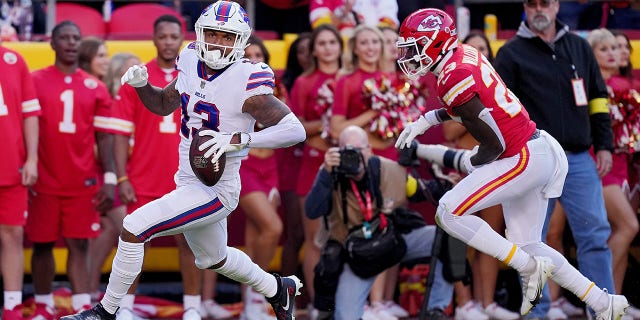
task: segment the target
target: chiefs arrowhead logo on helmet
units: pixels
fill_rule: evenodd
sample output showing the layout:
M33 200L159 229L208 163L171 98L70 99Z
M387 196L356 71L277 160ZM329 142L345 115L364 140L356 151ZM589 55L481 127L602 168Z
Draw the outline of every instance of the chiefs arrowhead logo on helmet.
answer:
M438 16L434 15L431 15L427 17L417 26L417 31L435 31L440 30L442 25L443 25L442 19Z

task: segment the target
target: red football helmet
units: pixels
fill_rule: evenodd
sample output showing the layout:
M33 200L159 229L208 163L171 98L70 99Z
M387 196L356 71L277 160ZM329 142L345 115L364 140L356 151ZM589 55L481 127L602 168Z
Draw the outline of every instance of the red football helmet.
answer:
M442 59L447 52L452 49L457 47L458 39L455 22L449 15L441 10L432 8L418 10L410 15L405 19L400 27L397 45L399 49L399 54L398 63L402 71L410 78L415 78L419 75L423 75Z

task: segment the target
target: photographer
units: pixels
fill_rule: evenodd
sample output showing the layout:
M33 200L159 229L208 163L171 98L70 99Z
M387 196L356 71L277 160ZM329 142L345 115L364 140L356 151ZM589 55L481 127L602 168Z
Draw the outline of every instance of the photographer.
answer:
M335 311L334 316L336 320L351 320L361 318L368 294L375 278L374 272L381 272L386 268L400 261L430 256L435 233L435 226L426 226L420 217L413 229L407 224L408 219L393 219L394 214L404 213L403 217L409 217L402 209L406 207L408 200L424 200L431 193L419 190L417 181L406 174L406 169L395 162L385 158L373 156L366 131L356 126L347 126L339 136L339 146L326 150L324 163L318 174L305 204L306 215L312 219L324 217L328 235L321 259L316 269L314 284L316 288L315 307L322 311L332 312L335 295ZM343 246L357 233L375 239L381 234L393 229L398 238L397 248L381 257L375 257L375 263L369 263L365 256L362 261L354 260L352 249L358 242ZM436 266L436 275L431 294L430 307L444 309L449 305L453 290L452 285L443 279L442 266L439 262ZM441 193L447 190L437 190L434 184L429 184L434 193ZM382 244L371 255L384 251Z

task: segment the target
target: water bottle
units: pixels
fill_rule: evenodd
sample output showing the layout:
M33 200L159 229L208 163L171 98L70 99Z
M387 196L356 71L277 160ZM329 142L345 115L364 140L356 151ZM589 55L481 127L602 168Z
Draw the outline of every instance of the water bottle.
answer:
M469 34L470 30L470 12L468 8L462 6L457 8L456 13L457 30L458 38L462 40Z
M497 40L497 35L498 23L496 15L492 14L487 14L484 18L484 30L485 34L489 41L493 41Z
M33 9L31 0L20 0L21 11L19 29L20 27L20 38L24 41L29 41L31 40L33 24Z

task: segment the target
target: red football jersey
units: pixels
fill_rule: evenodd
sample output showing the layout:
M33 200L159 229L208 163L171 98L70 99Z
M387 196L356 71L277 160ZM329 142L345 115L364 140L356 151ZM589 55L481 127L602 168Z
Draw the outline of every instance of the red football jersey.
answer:
M306 121L320 120L324 110L324 106L330 106L330 99L333 99L333 89L335 85L335 74L327 74L317 70L310 74L301 76L296 79L291 91L290 98L290 105L295 114L301 117Z
M437 81L437 90L438 96L449 114L454 115L452 110L468 101L477 95L485 107L489 109L504 139L506 147L500 158L508 157L518 154L534 132L536 128L535 122L531 121L527 112L516 96L510 91L485 57L474 48L467 45L461 45L454 52L452 57L445 63Z
M127 165L127 175L137 195L151 197L160 197L174 189L176 186L173 178L178 166L179 157L178 150L180 139L179 133L181 116L179 107L170 115L163 117L152 113L141 102L134 88L129 85L125 84L120 89L114 101L112 113L112 129L114 133L127 136L133 136L133 145ZM149 76L149 81L152 85L163 88L177 76L178 71L167 72L159 67L155 59L146 64Z
M26 154L23 130L24 118L41 115L41 110L31 76L23 58L13 50L0 46L0 88L0 137L0 149L4 153L0 162L0 186L9 186L22 183L20 170L26 160Z
M38 168L39 177L34 189L38 192L65 196L97 192L98 165L94 151L96 143L95 134L97 130L108 132L111 103L111 97L105 85L94 77L78 68L72 75L63 74L55 65L34 72L32 75L42 109L42 115L39 120L40 134L38 153L39 157Z

